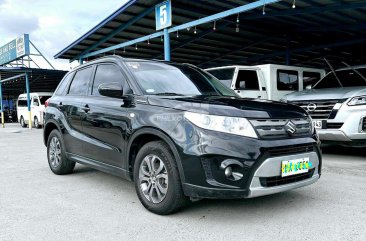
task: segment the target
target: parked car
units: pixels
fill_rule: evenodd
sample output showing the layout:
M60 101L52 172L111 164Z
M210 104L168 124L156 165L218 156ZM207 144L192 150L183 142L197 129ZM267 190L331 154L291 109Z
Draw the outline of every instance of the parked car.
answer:
M45 107L45 101L53 95L53 93L49 92L42 92L40 93L30 93L31 121L33 124L34 128L39 128L44 124L43 119ZM22 127L27 127L29 120L28 105L27 98L27 94L22 94L18 96L17 105L17 117Z
M225 85L233 90L242 97L247 98L253 98L266 99L278 101L285 95L292 92L304 90L304 86L313 84L319 81L323 77L325 76L325 70L321 69L309 68L283 65L265 64L266 65L248 66L231 66L206 69L206 70L220 80Z
M47 147L47 155L50 168L55 174L67 174L72 172L76 162L134 181L137 194L142 204L150 211L160 214L168 214L179 210L189 199L212 198L249 198L281 192L311 184L317 181L321 173L321 157L318 138L307 113L300 107L279 102L243 99L206 72L192 65L166 62L131 59L126 59L116 56L110 56L89 62L69 72L61 82L53 96L49 99L45 114L44 142Z
M359 67L344 68L327 74L324 78L314 85L307 88L310 88L301 92L296 92L285 96L282 101L300 106L306 110L312 117L320 138L323 142L354 146L366 146L366 66L357 66Z

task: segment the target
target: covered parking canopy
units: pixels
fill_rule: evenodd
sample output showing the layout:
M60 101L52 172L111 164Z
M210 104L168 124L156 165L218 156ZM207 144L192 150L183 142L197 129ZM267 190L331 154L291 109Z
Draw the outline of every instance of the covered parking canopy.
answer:
M6 95L12 98L16 98L21 94L26 92L26 80L25 73L28 73L30 88L30 92L53 92L56 88L60 81L66 73L66 71L46 69L30 68L23 68L13 67L15 68L7 67L0 67L0 81L2 81L2 87L3 95Z
M63 77L66 73L66 71L55 70L34 68L12 67L0 67L0 101L1 123L4 128L4 106L3 99L11 100L15 101L19 95L23 93L27 93L27 103L29 115L29 128L32 128L31 119L30 96L30 92L53 92L56 88L58 84Z
M366 1L348 0L302 0L272 1L268 0L254 1L232 0L209 1L205 0L188 0L176 1L172 0L173 27L169 29L171 56L171 61L188 62L203 67L210 67L236 64L251 65L271 63L326 68L323 58L327 58L334 66L342 66L341 61L345 61L349 64L353 65L365 63L364 46L366 39ZM88 60L108 54L116 54L127 57L155 59L164 59L164 52L163 33L155 31L155 17L154 6L163 1L159 0L131 0L92 29L54 56L54 57L73 60ZM253 3L258 3L257 7L246 11L203 23L199 22L206 17ZM190 27L178 30L178 26L191 22Z

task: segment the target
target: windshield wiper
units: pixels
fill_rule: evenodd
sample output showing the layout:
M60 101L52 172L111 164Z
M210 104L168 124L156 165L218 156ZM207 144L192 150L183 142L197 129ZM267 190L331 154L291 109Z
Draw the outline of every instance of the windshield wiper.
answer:
M186 96L183 94L171 92L163 92L161 93L157 93L153 95L162 96Z
M336 73L336 72L333 67L325 57L324 59L325 61L330 68L332 72L336 78L340 86L343 88L343 86Z
M351 66L345 62L342 62L343 64L347 66L347 67L351 69L357 74L366 82L366 78L357 70L355 69Z

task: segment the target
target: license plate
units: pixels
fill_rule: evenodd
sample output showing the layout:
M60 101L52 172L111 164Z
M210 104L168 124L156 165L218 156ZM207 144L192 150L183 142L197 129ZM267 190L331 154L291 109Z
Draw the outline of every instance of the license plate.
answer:
M322 120L313 120L313 124L316 129L322 129Z
M306 158L304 158L286 161L282 161L281 172L281 176L284 177L299 174L308 172L310 167L312 167L312 163L310 161L308 157Z

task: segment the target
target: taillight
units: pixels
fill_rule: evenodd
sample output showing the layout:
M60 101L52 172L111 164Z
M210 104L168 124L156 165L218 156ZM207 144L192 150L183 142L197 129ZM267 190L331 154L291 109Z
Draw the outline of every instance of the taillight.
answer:
M45 107L48 107L50 98L46 100L45 103Z

